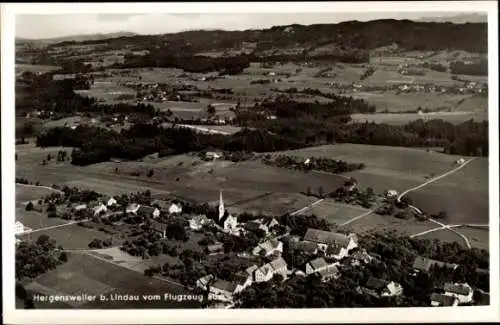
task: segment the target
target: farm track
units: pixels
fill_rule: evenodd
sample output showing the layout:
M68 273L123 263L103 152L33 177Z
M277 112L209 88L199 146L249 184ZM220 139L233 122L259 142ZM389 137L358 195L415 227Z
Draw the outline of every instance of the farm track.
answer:
M64 192L60 190L56 189L52 187L39 185L35 185L19 183L16 182L16 185L27 187L37 188L42 188L54 191L58 193L63 194Z
M88 219L81 219L83 220L73 221L58 225L51 226L40 228L25 232L17 234L18 235L32 234L33 233L43 231L54 229L79 223L88 221Z

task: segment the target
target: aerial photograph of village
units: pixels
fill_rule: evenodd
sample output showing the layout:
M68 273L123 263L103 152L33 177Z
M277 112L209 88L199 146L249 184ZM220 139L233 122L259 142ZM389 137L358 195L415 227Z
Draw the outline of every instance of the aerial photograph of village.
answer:
M382 16L327 14L241 14L237 17L173 14L16 16L15 63L15 305L17 309L300 308L473 306L490 304L488 129L488 26L486 13L431 13L409 16L393 13ZM138 28L155 22L161 25L152 31Z

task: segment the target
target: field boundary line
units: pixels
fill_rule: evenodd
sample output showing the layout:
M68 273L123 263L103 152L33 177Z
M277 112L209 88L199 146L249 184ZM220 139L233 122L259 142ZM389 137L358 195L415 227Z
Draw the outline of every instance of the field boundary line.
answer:
M56 189L52 187L47 186L37 185L25 184L16 182L16 186L17 185L28 187L43 188L57 192L61 194L64 194L64 192L60 190Z

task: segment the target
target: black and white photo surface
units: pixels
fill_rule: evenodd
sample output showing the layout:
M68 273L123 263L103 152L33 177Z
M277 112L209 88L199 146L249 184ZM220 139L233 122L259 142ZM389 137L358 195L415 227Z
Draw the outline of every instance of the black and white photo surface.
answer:
M493 2L422 3L287 3L27 4L2 6L2 217L4 298L4 310L8 323L101 322L254 322L416 321L495 321L499 318L498 233L498 12Z

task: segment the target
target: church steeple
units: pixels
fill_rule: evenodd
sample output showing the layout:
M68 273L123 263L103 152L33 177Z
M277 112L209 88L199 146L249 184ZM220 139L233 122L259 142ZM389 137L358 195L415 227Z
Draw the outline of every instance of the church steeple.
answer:
M219 222L224 217L225 211L223 199L222 193L222 189L220 192L219 209Z

